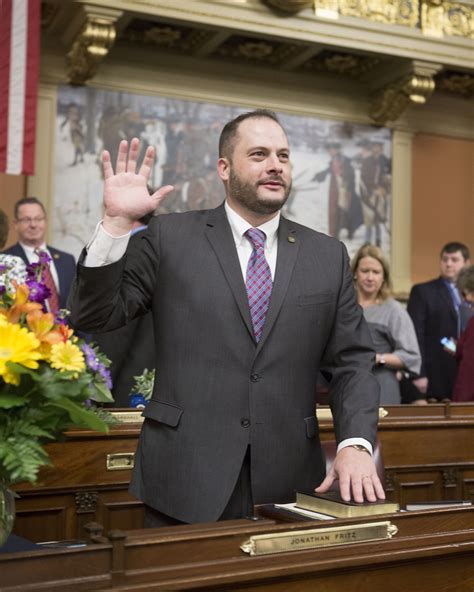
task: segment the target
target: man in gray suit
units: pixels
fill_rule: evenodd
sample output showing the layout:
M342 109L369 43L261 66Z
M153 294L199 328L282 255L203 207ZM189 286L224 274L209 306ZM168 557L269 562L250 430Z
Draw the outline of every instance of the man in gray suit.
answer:
M110 330L152 310L158 379L151 402L146 406L130 491L146 504L146 526L200 522L243 517L251 513L253 504L294 501L294 490L327 490L338 477L342 498L374 501L385 496L371 456L377 427L379 390L371 371L375 356L362 312L355 299L347 253L341 242L289 221L279 214L291 190L290 150L286 134L273 112L261 110L241 115L226 125L220 137L218 173L226 189L226 202L214 210L156 216L142 236L125 254L129 233L135 219L156 208L173 187L165 186L150 196L145 186L153 163L153 147L149 147L137 174L138 139L121 143L114 174L108 152L104 152L104 219L81 258L70 305L74 325L92 332ZM330 381L330 400L339 452L326 478L315 413L316 380L320 369ZM255 241L255 229L262 242Z

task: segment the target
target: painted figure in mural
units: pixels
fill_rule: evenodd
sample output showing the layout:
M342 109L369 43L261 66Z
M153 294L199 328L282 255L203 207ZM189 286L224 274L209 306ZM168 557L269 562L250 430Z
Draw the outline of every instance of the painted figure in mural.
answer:
M184 157L184 134L181 123L177 117L171 116L167 123L167 130L165 140L166 144L167 156L166 162L163 166L163 184L166 185L171 184L176 185L177 179L181 176Z
M347 229L347 238L352 239L355 232L362 223L362 213L360 201L355 189L355 174L354 169L349 159L341 153L341 145L337 142L328 142L326 147L331 159L327 168L317 173L312 180L320 183L324 182L327 176L330 175L328 206L328 233L335 238L340 238L341 229Z
M71 103L68 108L67 114L65 119L60 126L61 131L68 123L71 142L74 149L74 160L70 166L75 166L80 162L84 162L84 143L85 139L82 122L82 116L79 108L75 103Z
M123 137L121 129L121 118L118 107L114 105L108 105L104 108L98 127L97 134L102 143L102 149L110 152L112 158L117 158L118 150L118 146ZM101 166L100 159L97 164Z
M358 143L360 150L357 159L360 168L359 183L358 189L362 205L363 217L365 228L365 243L374 243L379 247L382 243L382 228L387 219L388 209L387 201L390 190L390 161L383 153L383 142L372 142L365 139Z

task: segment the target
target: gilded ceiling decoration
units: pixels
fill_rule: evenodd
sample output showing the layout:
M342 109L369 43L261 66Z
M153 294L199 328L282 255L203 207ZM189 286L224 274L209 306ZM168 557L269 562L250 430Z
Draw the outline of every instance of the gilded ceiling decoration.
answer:
M446 35L474 38L474 7L472 1L466 0L455 2L443 0L291 0L262 0L268 4L290 15L313 6L317 17L329 18L348 17L363 19L388 25L398 25L421 29L422 33L429 36L442 37Z
M88 15L85 23L75 39L71 48L66 57L66 65L68 72L69 80L72 84L81 85L94 76L100 64L115 41L116 35L115 24L115 20L111 18L97 17Z
M306 62L302 67L306 70L312 70L322 72L329 72L356 78L367 72L381 62L379 58L341 52L335 51L324 50L317 55Z
M436 80L436 85L438 89L444 91L460 95L467 98L474 96L474 76L467 73L461 73L448 71L440 74Z
M266 39L266 40L237 35L233 35L226 40L215 50L213 55L217 57L237 59L254 62L263 65L283 65L285 61L299 54L305 48L299 45L276 41Z
M202 29L180 25L145 21L134 18L120 36L121 40L132 44L136 46L154 46L173 50L182 53L191 53L203 43L209 39L213 33L206 29Z
M362 81L361 93L370 93L369 89L379 89L373 97L370 115L375 122L382 123L395 120L411 103L420 104L426 102L435 89L470 98L474 93L474 76L468 66L465 71L438 67L430 72L430 57L419 58L418 64L424 64L425 70L410 69L411 59L380 53L385 49L338 48L332 45L332 36L325 42L272 34L263 27L259 33L245 31L245 25L229 22L228 26L217 26L213 22L197 22L189 16L182 19L153 15L136 15L106 6L102 9L99 2L59 2L55 0L42 0L42 25L44 37L49 43L64 48L69 82L83 85L95 75L102 61L114 45L145 51L154 50L189 57L270 68L273 72L286 71L308 76L327 74ZM443 0L257 0L276 10L274 16L280 22L298 18L297 13L306 9L306 24L313 18L316 28L323 19L336 18L345 19L344 27L355 18L380 23L380 31L391 25L411 27L410 35L438 37L455 36L474 38L474 1L462 0L455 2ZM393 72L393 77L387 82L387 75Z
M282 11L290 13L294 13L306 8L312 7L314 3L314 0L266 0L267 4L268 4Z
M339 13L343 16L350 16L387 24L392 24L416 27L419 19L418 0L339 0ZM319 5L319 0L316 0L316 4Z

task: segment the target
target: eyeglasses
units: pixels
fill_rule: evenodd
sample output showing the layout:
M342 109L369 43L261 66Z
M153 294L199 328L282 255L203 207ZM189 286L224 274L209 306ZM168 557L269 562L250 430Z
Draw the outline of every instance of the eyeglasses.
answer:
M26 217L18 219L17 222L24 224L30 224L34 223L38 224L44 221L46 219L45 215L40 217L33 217L35 218Z

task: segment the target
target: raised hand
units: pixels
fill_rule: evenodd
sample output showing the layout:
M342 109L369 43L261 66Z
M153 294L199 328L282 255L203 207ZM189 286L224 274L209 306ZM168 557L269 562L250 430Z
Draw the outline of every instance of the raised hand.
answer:
M173 186L168 185L161 188L151 195L148 193L147 185L150 175L154 158L154 147L148 146L142 164L137 174L137 161L140 149L140 141L134 137L130 143L130 151L127 141L123 140L120 144L117 158L115 174L113 170L109 152L103 151L104 189L104 214L103 225L106 231L116 236L125 234L131 229L134 222L149 212L154 211L167 194L173 190Z

